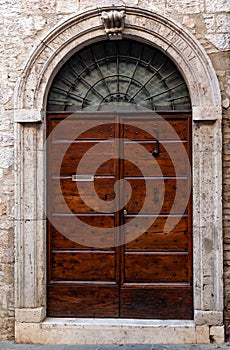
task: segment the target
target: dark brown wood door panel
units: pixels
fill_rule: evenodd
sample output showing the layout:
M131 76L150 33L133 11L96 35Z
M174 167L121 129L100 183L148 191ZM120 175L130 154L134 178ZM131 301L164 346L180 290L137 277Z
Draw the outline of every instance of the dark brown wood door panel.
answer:
M130 184L133 189L131 199L125 207L129 214L137 214L141 209L145 202L145 214L154 214L158 213L157 207L154 202L162 202L163 204L161 209L160 214L174 214L178 213L178 209L182 200L187 196L188 189L186 185L187 183L187 179L164 179L164 188L161 187L162 179L145 179L145 180L138 178L135 179L126 177ZM147 193L145 189L148 182L152 190L150 193ZM176 192L179 184L180 191L176 199ZM174 212L172 209L174 203ZM126 196L126 193L123 194Z
M176 226L170 232L166 234L162 234L168 215L163 216L159 216L153 217L153 224L141 235L136 239L126 244L126 251L163 251L180 251L187 251L191 240L191 235L190 231L188 227L188 216L184 215L180 217L179 221ZM125 217L125 222L128 222L130 220L128 216ZM141 226L140 231L141 233Z
M178 145L184 147L190 159L191 156L191 139L190 132L191 118L189 114L168 114L162 115L173 129L164 128L162 118L155 118L138 116L132 117L125 115L81 115L64 123L63 128L56 131L50 145L47 156L48 180L48 205L49 215L55 215L60 228L67 228L74 238L76 229L68 218L66 207L60 199L59 185L66 203L73 214L89 226L84 234L90 233L92 237L96 227L111 228L115 244L125 233L125 224L131 221L140 211L144 203L146 209L142 216L152 216L152 225L143 232L139 223L140 236L124 245L105 248L93 248L93 241L89 247L67 238L47 220L48 242L48 272L47 295L48 315L56 317L94 317L180 319L193 319L192 274L192 217L191 199L182 213L180 204L188 195L189 188L188 183L189 169L185 157L178 153ZM123 178L128 181L132 189L131 198L119 212L114 205L114 213L98 213L97 206L93 209L85 204L79 193L77 183L72 181L72 176L75 172L85 152L92 152L92 165L100 163L101 152L111 158L98 167L94 181L95 190L99 198L108 203L115 198L114 183ZM130 156L134 158L137 151L130 140L134 140L148 152L150 156L136 164L122 158ZM63 120L69 115L63 114L47 114L47 136ZM79 135L73 140L69 140L69 131L76 127L76 123L81 123L89 129ZM63 143L69 144L59 170L58 159ZM176 223L168 233L163 232L166 221L177 218ZM126 140L117 153L115 138L122 138ZM82 183L81 188L85 196L91 197L87 184ZM141 171L142 167L148 167L150 174L150 178L144 178ZM159 140L159 155L153 160L152 152ZM159 214L155 207L156 200L164 203ZM162 174L161 177L155 175L155 164L156 160ZM125 199L127 194L125 190L120 189L120 195ZM152 189L151 193L146 193L146 183ZM92 127L94 119L98 118L98 125ZM176 161L177 169L175 170L172 158ZM81 170L87 174L87 166ZM99 145L96 151L91 147ZM165 191L161 190L163 180ZM153 138L156 127L158 133ZM135 121L135 126L128 123ZM175 197L178 203L175 207ZM122 227L119 231L118 226Z
M179 285L174 287L169 285L162 286L158 286L145 288L121 288L120 297L120 317L125 318L136 318L169 319L193 319L193 310L191 306L193 302L192 298L191 287L181 286Z
M58 158L63 146L63 143L58 143L56 142L52 157L51 166L52 171L53 169L53 175L70 176L75 173L81 159L85 152L88 152L92 154L91 163L97 165L100 161L101 153L92 152L90 149L97 144L100 143L102 144L102 151L106 150L108 155L112 157L114 156L114 145L112 141L108 141L104 142L100 141L96 142L90 142L84 141L86 142L75 142L71 144L68 148L66 153L63 159L61 169L59 169ZM115 172L115 163L113 159L103 164L98 168L97 175L113 175ZM82 167L82 171L87 174L87 168Z
M48 315L55 317L107 317L114 318L119 317L119 289L117 285L103 285L88 283L87 286L83 284L63 283L58 284L50 283L48 286L47 298L48 308Z

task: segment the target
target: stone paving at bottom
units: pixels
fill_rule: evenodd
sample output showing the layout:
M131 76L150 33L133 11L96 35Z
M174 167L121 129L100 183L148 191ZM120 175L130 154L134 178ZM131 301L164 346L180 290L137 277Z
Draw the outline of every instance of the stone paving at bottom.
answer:
M203 344L198 345L193 344L189 345L175 345L177 344L170 345L154 344L140 344L118 345L44 345L20 344L16 344L13 342L5 341L7 342L0 342L0 350L230 350L230 343L220 344Z

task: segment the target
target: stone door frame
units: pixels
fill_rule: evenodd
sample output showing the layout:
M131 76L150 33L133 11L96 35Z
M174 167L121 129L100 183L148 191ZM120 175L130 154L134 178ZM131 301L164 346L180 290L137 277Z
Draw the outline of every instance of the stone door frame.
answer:
M16 338L17 342L46 343L66 343L71 342L82 343L119 342L126 343L135 341L133 331L141 342L183 342L208 342L211 336L223 341L223 251L222 228L222 144L221 123L222 115L220 91L218 81L210 60L202 47L193 35L170 19L142 8L119 6L116 10L124 10L126 15L123 36L129 38L140 40L154 45L167 54L177 65L187 84L191 96L193 124L192 130L193 146L193 239L194 253L193 257L194 283L194 321L183 321L131 320L124 321L114 320L100 320L58 319L46 318L46 228L45 205L45 155L43 147L46 133L45 118L47 95L53 78L62 64L75 52L85 45L105 39L106 35L101 19L101 11L110 11L115 8L107 6L102 8L92 8L62 22L38 42L35 51L31 54L17 83L15 94L15 223L15 245L16 249L15 276ZM158 332L162 326L166 330Z

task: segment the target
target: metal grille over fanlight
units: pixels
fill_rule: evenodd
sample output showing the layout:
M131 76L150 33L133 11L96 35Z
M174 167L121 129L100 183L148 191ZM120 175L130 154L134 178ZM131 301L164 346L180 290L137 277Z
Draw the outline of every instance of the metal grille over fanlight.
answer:
M151 110L162 111L187 111L191 109L189 94L186 84L176 65L163 53L159 50L144 43L126 39L118 41L104 41L93 44L81 50L72 56L62 67L57 74L52 84L48 98L48 111L77 111L88 107L101 106L107 104L134 104Z

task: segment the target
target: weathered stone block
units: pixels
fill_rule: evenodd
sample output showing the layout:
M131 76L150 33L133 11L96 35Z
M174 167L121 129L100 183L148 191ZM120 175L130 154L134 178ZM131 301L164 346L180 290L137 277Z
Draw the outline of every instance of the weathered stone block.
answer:
M166 8L171 11L175 11L179 13L188 14L193 14L202 12L204 9L204 0L195 0L191 1L187 0L179 0L181 1L175 0L166 0Z
M184 15L182 24L186 26L187 28L191 28L191 29L195 27L196 26L196 22L194 18L190 16L185 16Z
M230 9L230 5L228 0L206 0L206 12L210 13L220 12L224 12L225 10L227 13Z
M3 147L5 148L0 148L0 168L2 168L6 169L10 167L13 163L13 151L12 147Z
M26 0L24 6L24 10L28 12L39 12L50 13L55 12L56 8L56 0Z
M205 326L197 326L196 329L196 343L199 344L206 344L210 343L209 334L209 328L206 324Z
M37 323L42 322L45 318L46 314L46 310L45 307L41 307L43 308L25 309L16 309L15 312L15 318L17 322L28 323L32 322Z
M57 13L61 12L62 13L77 13L78 9L79 9L79 5L80 1L78 0L58 0L57 3ZM92 2L91 3L92 5Z
M15 322L14 317L0 317L0 323L1 335L0 339L3 340L13 340L14 338L14 324Z
M225 33L223 32L229 33L230 29L230 14L226 14L228 13L224 14L220 14L216 16L216 26L217 32L220 32Z
M38 323L16 323L16 338L17 342L30 343L32 339L33 343L74 344L129 344L133 344L137 343L146 344L154 343L159 344L168 344L166 343L177 344L183 343L190 344L196 342L195 327L190 323L185 326L181 326L174 321L174 324L169 321L168 324L163 321L158 321L158 325L148 326L145 322L133 321L131 323L123 321L105 320L104 321L98 320L78 320L74 323L69 320L65 320L58 319L55 321L52 319L48 319L43 322L41 327Z
M9 295L13 296L13 292L14 274L14 268L13 264L10 264L0 263L0 284L3 286L1 290L3 292L1 295L9 293L12 293ZM7 306L9 304L9 300L7 300L5 298ZM11 300L12 302L12 299Z
M162 0L157 0L153 2L151 2L147 0L140 0L138 3L139 6L149 9L153 10L164 11L166 7L166 0L160 1ZM134 4L136 5L135 2ZM128 4L128 1L127 2Z
M43 110L29 109L18 109L20 110L15 110L14 117L14 121L17 122L23 123L34 122L41 122L44 118L45 114Z
M0 147L6 147L13 146L14 144L14 139L12 134L10 133L1 133L0 131Z
M6 118L2 119L0 114L0 120L1 118L0 123L0 131L9 131L10 127L10 123L11 123L10 119L4 119Z
M213 14L209 14L204 16L204 20L206 27L207 32L210 33L214 33L215 31L215 15Z
M210 339L216 343L220 344L223 343L224 343L224 326L214 326L210 327Z
M15 15L19 15L22 11L22 6L21 1L15 0L2 0L0 3L0 13L4 13L4 17ZM10 12L9 10L10 8Z
M5 36L10 37L20 36L24 37L32 35L34 32L33 22L33 18L24 16L25 17L20 17L16 16L18 17L6 17L4 23L4 32Z
M41 15L36 15L38 16L34 16L34 26L35 30L43 30L41 29L45 28L47 21L46 17Z
M6 264L15 262L14 261L14 243L13 234L8 231L4 230L0 230L0 263L6 263Z
M214 325L218 325L222 326L223 322L223 315L222 311L218 312L219 311L196 311L195 309L194 315L195 321L197 325L210 325L210 326Z
M229 50L230 46L229 43L230 39L230 35L228 34L207 34L206 37L217 49L227 51L225 50Z
M2 82L0 79L0 104L1 102L3 106L4 105L9 102L13 95L13 89L11 88L6 84L7 76L6 71L5 74L2 75Z

